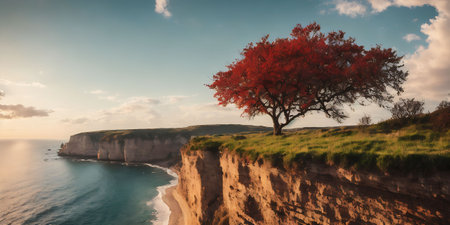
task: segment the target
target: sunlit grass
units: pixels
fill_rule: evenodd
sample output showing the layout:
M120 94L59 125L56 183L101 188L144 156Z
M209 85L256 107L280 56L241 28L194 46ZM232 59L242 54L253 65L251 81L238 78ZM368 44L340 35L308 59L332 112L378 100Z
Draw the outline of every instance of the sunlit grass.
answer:
M375 125L368 127L347 127L323 129L309 129L292 132L286 132L281 136L273 136L270 132L253 134L220 136L197 137L192 140L190 146L191 150L230 151L245 156L251 160L262 158L270 160L276 163L282 162L286 167L311 161L326 163L354 169L390 171L415 171L450 170L450 131L434 131L415 124L385 133L381 126Z
M226 124L218 124L216 125L203 125L191 126L183 128L168 128L146 129L115 130L108 130L89 132L81 133L81 135L87 135L94 141L112 141L114 140L121 141L125 139L135 138L148 139L153 139L157 138L162 139L170 139L178 137L188 138L194 135L196 136L200 135L215 134L228 134L241 132L248 131L267 131L271 129L267 127L257 126L242 125Z

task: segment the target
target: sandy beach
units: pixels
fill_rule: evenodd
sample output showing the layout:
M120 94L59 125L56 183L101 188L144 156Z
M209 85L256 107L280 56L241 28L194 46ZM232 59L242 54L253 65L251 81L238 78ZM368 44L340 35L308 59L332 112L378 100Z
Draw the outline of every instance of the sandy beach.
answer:
M167 204L171 211L170 217L169 220L169 225L185 225L186 223L185 219L183 215L183 210L179 203L178 199L180 197L176 191L176 186L174 186L167 189L166 188L165 194L163 197L163 201Z

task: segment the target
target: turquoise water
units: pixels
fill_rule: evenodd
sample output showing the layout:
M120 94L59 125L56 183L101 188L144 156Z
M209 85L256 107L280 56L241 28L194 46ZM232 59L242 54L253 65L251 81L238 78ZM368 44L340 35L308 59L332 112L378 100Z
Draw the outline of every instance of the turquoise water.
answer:
M121 224L156 224L159 212L155 208L163 208L160 201L156 201L158 193L157 187L169 184L174 178L161 169L143 165L127 166L120 163L112 163L92 161L86 161L57 157L57 149L62 141L50 141L0 140L0 224L87 224L104 225Z

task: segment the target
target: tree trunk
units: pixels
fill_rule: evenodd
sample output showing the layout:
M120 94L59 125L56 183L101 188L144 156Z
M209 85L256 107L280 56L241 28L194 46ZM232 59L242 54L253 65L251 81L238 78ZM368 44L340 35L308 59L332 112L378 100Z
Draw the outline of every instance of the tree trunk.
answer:
M281 125L277 122L279 121L274 120L273 131L273 135L281 135L282 133L282 129Z

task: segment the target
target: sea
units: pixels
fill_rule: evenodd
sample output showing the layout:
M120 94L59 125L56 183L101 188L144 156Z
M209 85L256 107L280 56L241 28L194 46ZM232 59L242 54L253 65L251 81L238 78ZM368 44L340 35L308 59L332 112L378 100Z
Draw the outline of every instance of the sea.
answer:
M170 211L161 199L166 188L177 183L176 175L169 170L148 164L131 164L107 162L59 157L56 153L63 141L51 140L0 140L0 224L61 224L74 225L81 224L104 225L116 225L149 224L160 225L168 223Z

